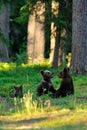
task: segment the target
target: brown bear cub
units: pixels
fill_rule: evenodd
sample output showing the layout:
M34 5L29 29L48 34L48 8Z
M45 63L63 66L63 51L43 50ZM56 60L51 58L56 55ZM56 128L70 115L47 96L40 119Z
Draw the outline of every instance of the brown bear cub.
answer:
M15 95L13 96L18 97L23 97L23 86L21 85L19 86L14 86L15 91Z
M21 85L19 86L14 86L14 91L10 93L10 96L13 97L21 97L22 99L23 95L23 86Z
M65 68L64 69L64 70L59 73L58 77L61 78L62 78L61 85L60 83L60 88L57 90L56 91L54 95L54 97L64 97L68 95L73 95L74 93L74 88L73 81L69 73L69 69Z
M47 70L42 71L44 70L41 71L42 77L43 78L40 84L37 89L37 96L40 96L44 94L48 94L50 91L52 94L55 93L56 90L54 88L51 80L53 77L53 73Z

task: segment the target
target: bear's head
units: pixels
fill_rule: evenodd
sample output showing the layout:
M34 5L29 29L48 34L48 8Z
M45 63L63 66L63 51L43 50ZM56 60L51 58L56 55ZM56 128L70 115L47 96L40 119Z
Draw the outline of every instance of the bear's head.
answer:
M60 78L65 78L69 77L69 68L64 68L63 71L60 72L58 76Z
M41 74L42 74L44 80L46 81L50 81L51 78L53 78L53 73L47 70L41 70Z

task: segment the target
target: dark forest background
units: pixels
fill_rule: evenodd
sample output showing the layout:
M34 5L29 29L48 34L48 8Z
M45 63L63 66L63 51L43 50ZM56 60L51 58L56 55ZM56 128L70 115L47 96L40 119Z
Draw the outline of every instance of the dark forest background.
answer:
M86 36L87 32L87 2L82 0L77 1L75 0L43 0L21 0L17 1L7 0L1 0L0 3L0 61L2 62L6 62L11 61L19 63L29 63L27 64L36 63L41 63L42 61L47 59L53 68L57 68L62 65L63 65L65 61L69 61L68 62L67 66L72 68L70 69L75 73L83 73L87 71L87 40Z

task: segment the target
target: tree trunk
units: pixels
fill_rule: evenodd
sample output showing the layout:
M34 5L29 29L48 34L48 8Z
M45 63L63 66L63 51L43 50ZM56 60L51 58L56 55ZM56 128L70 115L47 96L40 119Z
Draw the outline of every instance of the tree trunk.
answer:
M60 40L61 32L60 27L57 27L56 30L56 38L55 42L54 53L52 65L52 68L58 68L58 62L59 54Z
M9 61L9 57L7 43L9 40L9 21L10 11L10 7L8 3L3 3L0 9L0 13L1 11L0 16L0 36L1 34L0 39L0 61L3 61L1 62L5 61Z
M45 3L45 53L44 51L45 58L49 58L50 51L51 37L50 39L51 33L51 7L52 9L51 4L52 1L51 0L47 0Z
M87 72L87 0L73 0L73 19L72 17L73 21L72 34L72 54L71 65L71 69L73 72L74 73L82 73Z
M52 64L52 68L55 61L54 58L55 53L54 55L55 51L54 53L55 49L56 44L57 46L56 41L57 31L57 27L56 27L54 22L55 21L51 22L51 39L50 52L50 58L49 63ZM51 5L52 3L51 7L52 5L51 9L52 7L51 11L53 16L56 18L58 17L58 13L59 9L58 11L59 7L59 3L55 1L52 0L51 3L52 1ZM58 38L58 37L57 36L57 38ZM58 55L58 52L57 53ZM57 58L57 60L58 60L58 59ZM58 66L58 63L57 64Z
M61 32L61 25L57 25L54 23L52 23L51 26L51 50L50 59L50 63L52 63L52 68L58 68L59 53L60 42ZM56 19L57 19L60 12L60 4L58 2L54 1L52 1L52 12Z
M43 60L44 56L44 46L45 42L44 35L44 18L45 4L39 1L38 1L35 6L33 11L32 12L29 17L28 28L28 34L27 49L28 59L28 63L39 63Z

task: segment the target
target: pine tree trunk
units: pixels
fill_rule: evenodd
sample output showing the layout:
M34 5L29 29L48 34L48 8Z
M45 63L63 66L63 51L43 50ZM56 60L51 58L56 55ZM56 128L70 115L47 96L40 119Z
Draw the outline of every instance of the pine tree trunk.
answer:
M58 62L59 54L60 40L61 32L60 27L57 27L56 30L56 38L55 42L54 53L52 65L52 68L58 68Z
M0 9L0 34L1 32L0 36L1 34L0 39L0 61L3 61L1 62L5 61L9 61L9 55L8 50L7 43L9 40L9 21L10 11L10 7L8 3L3 3Z
M28 28L28 35L27 46L28 62L29 63L40 63L44 58L44 47L45 43L44 32L44 18L45 4L39 1L38 1L35 6L33 11L32 12L29 17Z
M59 36L58 35L58 30L57 25L56 27L54 22L51 22L51 39L50 52L50 58L49 63L52 64L52 67L57 68L58 66L58 45L59 47L58 43L59 44L57 40ZM51 6L52 10L51 10L54 16L57 17L58 17L59 8L59 4L57 0L57 2L52 0L51 3L52 1L52 8ZM57 48L56 49L56 47L57 47ZM56 60L56 58L57 58L57 59Z
M73 0L73 20L72 35L72 54L71 65L71 69L73 72L74 73L82 73L87 72L87 0Z
M28 26L28 30L27 43L27 48L28 62L30 63L31 62L32 63L34 59L34 55L35 41L35 15L33 12L29 17Z

